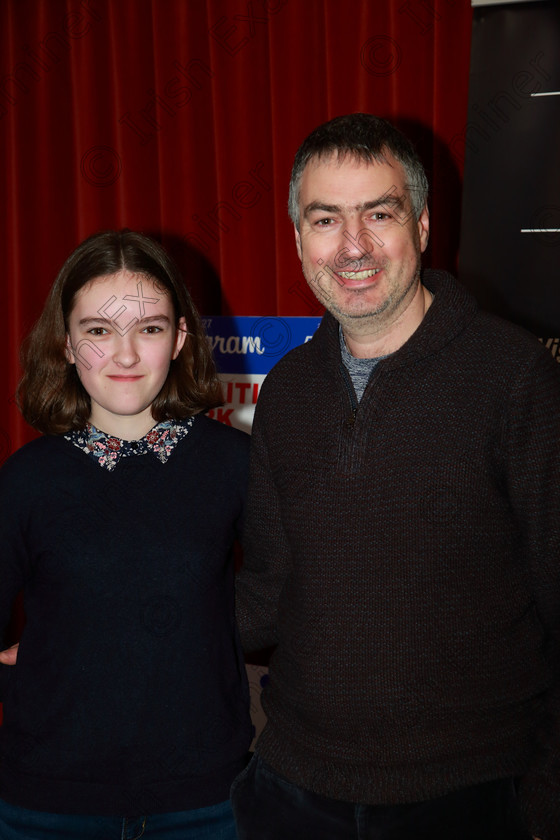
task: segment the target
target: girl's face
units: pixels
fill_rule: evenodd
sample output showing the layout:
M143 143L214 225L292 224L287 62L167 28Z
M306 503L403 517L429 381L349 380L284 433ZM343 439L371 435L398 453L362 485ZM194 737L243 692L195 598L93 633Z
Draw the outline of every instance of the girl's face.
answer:
M96 278L79 291L69 318L67 341L67 359L74 364L83 386L91 398L90 422L97 428L111 435L128 440L140 439L156 424L151 413L151 404L166 381L171 360L177 357L186 339L186 319L181 318L177 329L173 306L168 294L156 286L151 278L124 270L117 273Z

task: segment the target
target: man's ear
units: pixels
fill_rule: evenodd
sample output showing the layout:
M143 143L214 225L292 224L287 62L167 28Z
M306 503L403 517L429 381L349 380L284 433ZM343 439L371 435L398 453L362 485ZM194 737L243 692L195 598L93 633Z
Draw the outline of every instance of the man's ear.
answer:
M418 229L420 248L421 254L425 251L428 243L429 233L429 212L427 206L424 206L417 223Z
M294 228L296 247L297 251L300 261L302 261L302 257L301 238L300 234L296 226L294 224Z
M176 359L185 343L188 333L185 316L179 319L178 325L176 331L176 336L174 348L172 355L172 359Z
M69 334L67 332L65 342L65 353L66 359L71 365L76 363L75 355L73 351Z

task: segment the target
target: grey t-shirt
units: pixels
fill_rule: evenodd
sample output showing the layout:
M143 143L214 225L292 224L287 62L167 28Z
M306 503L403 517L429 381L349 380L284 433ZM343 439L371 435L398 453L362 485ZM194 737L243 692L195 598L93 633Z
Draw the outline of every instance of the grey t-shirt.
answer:
M339 335L342 360L350 375L358 401L360 401L364 392L372 372L378 362L386 356L371 358L355 358L349 351L346 345L341 327L339 327Z

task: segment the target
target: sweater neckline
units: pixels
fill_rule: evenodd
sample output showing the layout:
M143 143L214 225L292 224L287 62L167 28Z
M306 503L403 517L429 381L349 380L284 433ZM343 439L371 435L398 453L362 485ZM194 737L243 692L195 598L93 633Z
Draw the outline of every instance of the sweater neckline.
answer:
M479 307L472 295L448 272L428 269L422 272L422 282L435 297L418 328L399 349L379 361L379 366L387 371L414 364L425 357L435 354L456 337L476 315ZM338 369L341 359L340 343L338 334L339 326L338 322L328 310L323 317L321 323L310 344L319 355L322 364L330 370Z

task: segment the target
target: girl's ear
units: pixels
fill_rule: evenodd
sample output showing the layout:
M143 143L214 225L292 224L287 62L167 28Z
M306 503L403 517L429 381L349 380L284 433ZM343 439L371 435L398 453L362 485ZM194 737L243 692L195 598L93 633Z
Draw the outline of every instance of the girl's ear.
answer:
M75 356L73 351L69 334L67 332L65 343L65 352L66 360L71 364L75 364L76 360L75 361Z
M179 319L178 325L176 331L176 336L172 359L176 359L184 345L188 333L187 329L186 320L184 316Z

